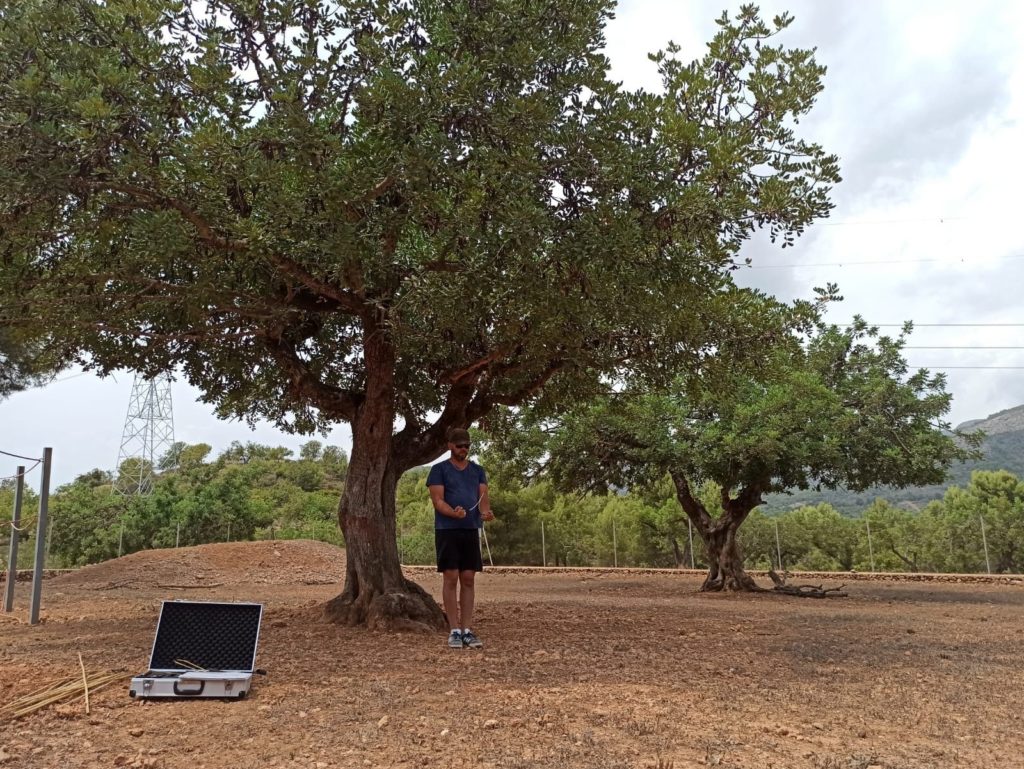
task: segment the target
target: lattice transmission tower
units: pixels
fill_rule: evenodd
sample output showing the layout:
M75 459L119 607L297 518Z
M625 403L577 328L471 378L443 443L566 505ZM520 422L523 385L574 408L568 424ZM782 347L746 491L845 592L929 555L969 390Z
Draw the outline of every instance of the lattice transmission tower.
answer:
M174 446L174 433L170 374L164 373L147 380L137 372L134 379L115 472L114 490L123 495L144 495L152 491L159 459Z

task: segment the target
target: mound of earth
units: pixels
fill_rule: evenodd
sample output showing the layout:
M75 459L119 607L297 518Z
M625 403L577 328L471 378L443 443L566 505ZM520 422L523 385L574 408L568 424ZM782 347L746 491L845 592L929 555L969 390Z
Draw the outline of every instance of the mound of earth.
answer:
M125 586L182 587L246 584L276 584L280 585L341 583L345 573L345 551L333 545L312 540L289 540L218 543L191 547L147 550L92 565L54 579L52 585L105 589Z

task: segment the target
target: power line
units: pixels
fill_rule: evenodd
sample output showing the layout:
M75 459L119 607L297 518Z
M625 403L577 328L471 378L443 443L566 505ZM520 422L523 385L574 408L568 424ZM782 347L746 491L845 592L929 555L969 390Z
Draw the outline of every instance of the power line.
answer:
M951 370L955 369L970 370L1024 370L1024 366L962 366L958 365L950 366L945 366L932 364L928 365L916 364L907 363L909 368L924 369L934 369Z
M1024 323L920 323L911 321L914 328L931 327L1024 327ZM867 327L887 327L902 328L906 323L867 323ZM837 324L836 325L847 327L854 325L853 323Z
M914 218L914 217L890 219L879 219L875 220L867 219L856 219L832 221L830 220L823 220L815 222L815 226L845 226L912 223L930 223L943 224L956 221L970 221L972 217L956 216L958 217L934 217Z
M920 349L924 350L937 349L960 350L1019 350L1024 349L1024 346L981 346L973 345L971 346L905 346L901 349Z
M773 269L807 267L828 267L873 266L899 264L938 263L951 265L964 264L976 264L976 260L970 260L964 256L958 259L925 258L919 259L894 259L834 262L770 264L757 265L751 264L737 266L747 269ZM1024 254L1016 254L990 257L986 259L1004 260L1024 259Z
M29 467L22 472L7 476L0 477L0 481L17 479L19 477L25 477L34 471L37 466L42 463L43 459L38 459Z
M89 374L91 371L82 371L82 372L64 377L56 378L50 380L49 384L65 381Z
M37 461L41 463L42 459L33 457L29 457L16 454L1 450L0 449L0 454L11 457L21 459L28 461Z

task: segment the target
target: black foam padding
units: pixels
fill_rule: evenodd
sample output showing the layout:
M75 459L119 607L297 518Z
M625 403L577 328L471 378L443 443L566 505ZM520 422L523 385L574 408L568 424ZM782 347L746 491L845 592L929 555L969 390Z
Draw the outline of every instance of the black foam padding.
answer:
M188 669L174 660L185 660L206 670L232 670L251 671L254 667L262 605L256 604L190 602L168 601L163 604L150 665L150 669Z

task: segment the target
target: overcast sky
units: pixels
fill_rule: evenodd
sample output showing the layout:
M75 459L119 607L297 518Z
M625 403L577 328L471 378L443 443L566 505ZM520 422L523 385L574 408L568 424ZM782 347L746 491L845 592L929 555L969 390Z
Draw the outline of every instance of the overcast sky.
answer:
M767 16L789 9L797 19L782 39L786 44L817 47L819 61L828 67L824 92L800 133L839 155L844 180L834 193L836 208L830 221L815 225L794 248L783 250L759 241L748 248L755 268L738 273L738 282L762 288L782 298L810 297L814 286L837 281L846 301L831 310L829 319L842 323L857 313L877 324L917 323L910 345L948 349L908 349L910 364L947 370L954 403L950 419L955 424L1024 403L1024 349L981 349L987 347L1024 347L1024 315L1018 296L1024 286L1024 236L1020 187L1024 179L1024 3L851 0L792 0L760 4ZM93 468L112 469L116 462L132 384L131 372L104 380L70 371L45 388L14 395L0 404L0 449L39 457L43 446L54 446L54 483L64 483ZM674 39L690 59L702 56L722 9L736 10L738 3L667 0L624 0L606 34L614 76L630 87L657 88L656 71L645 55ZM186 383L173 384L175 432L178 441L210 443L218 452L234 440L298 447L310 437L286 435L265 424L252 431L244 423L219 421ZM322 440L350 449L350 431L342 425ZM0 457L0 477L13 472L16 460Z

